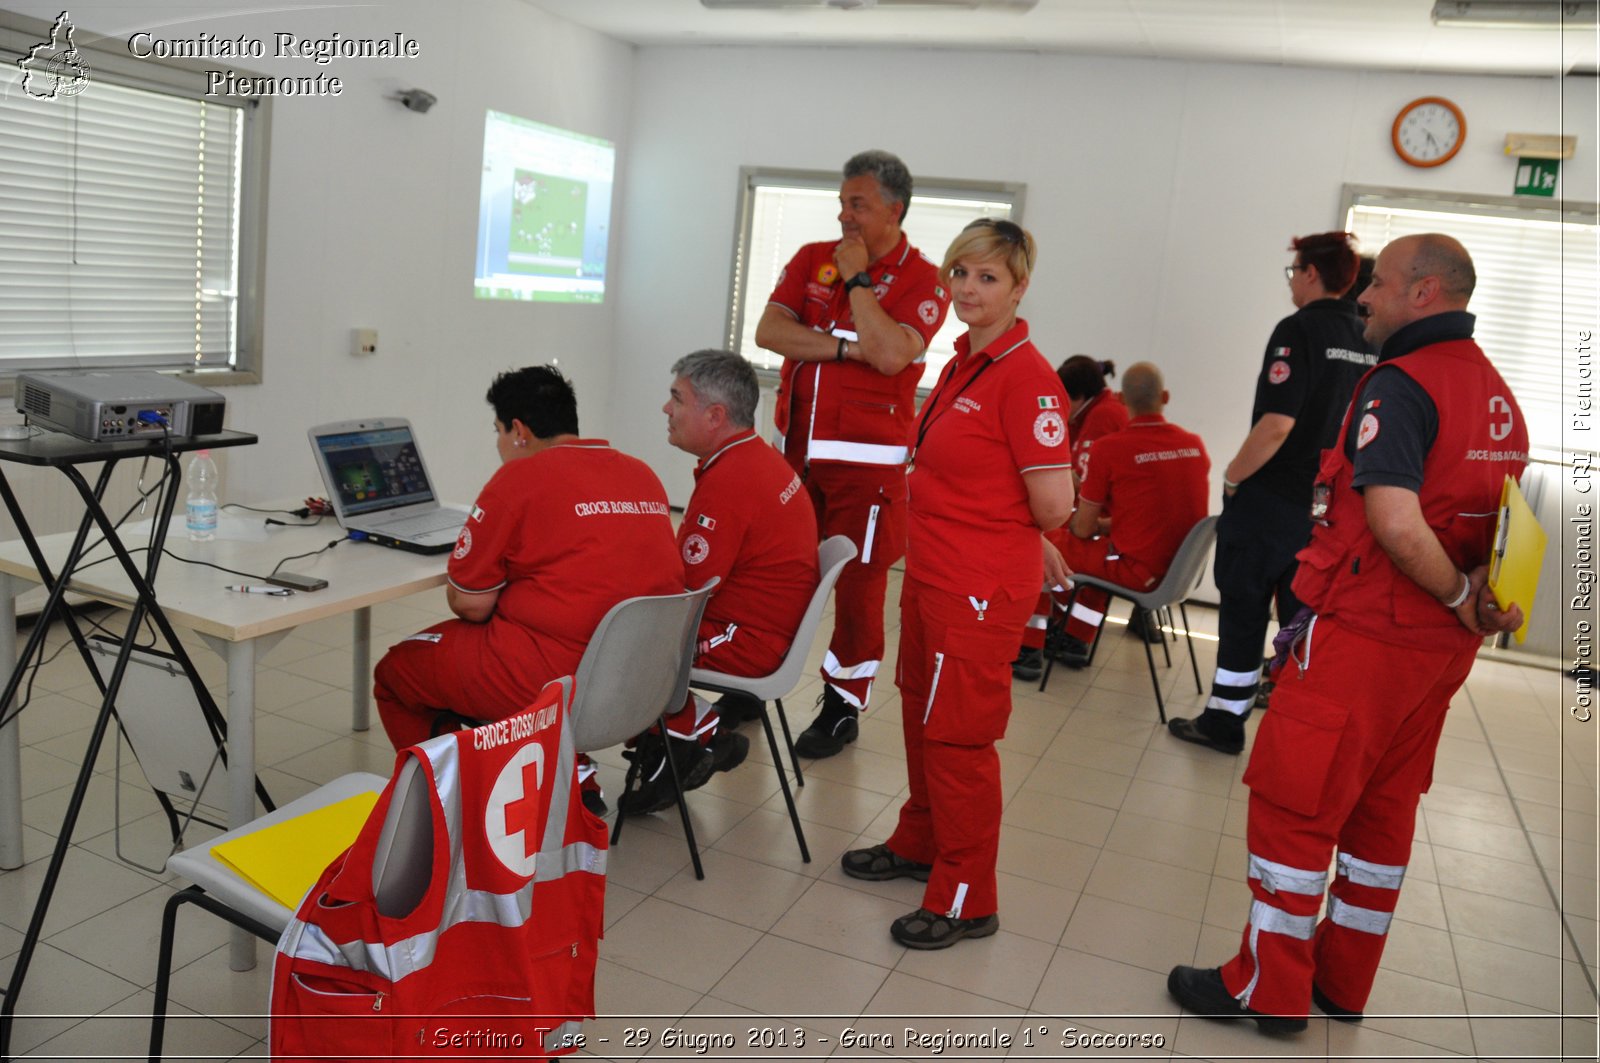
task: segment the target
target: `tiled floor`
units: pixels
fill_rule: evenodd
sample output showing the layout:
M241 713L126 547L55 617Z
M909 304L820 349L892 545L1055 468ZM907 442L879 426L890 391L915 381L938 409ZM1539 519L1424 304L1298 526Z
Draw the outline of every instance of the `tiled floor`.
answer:
M1284 1041L1182 1014L1163 989L1173 963L1216 964L1233 953L1246 908L1243 760L1178 743L1158 727L1141 648L1113 626L1093 671L1056 671L1046 694L1020 683L1002 757L1006 802L1000 852L1001 932L944 952L910 953L889 940L887 923L918 905L921 887L907 880L873 884L842 876L839 854L886 838L905 788L897 695L886 681L854 747L809 767L799 802L814 861L801 863L758 727L749 763L695 793L690 802L708 877L695 881L675 814L630 821L611 855L598 990L602 1018L586 1026L590 1055L614 1058L722 1057L1171 1058L1596 1058L1596 730L1564 715L1569 692L1554 673L1481 660L1451 713L1420 823L1409 876L1366 1023L1352 1027L1313 1017L1308 1032ZM161 907L172 882L117 860L114 797L121 796L122 851L148 865L163 859L164 824L135 767L115 782L106 751L20 1005L13 1048L29 1058L92 1059L143 1057ZM349 623L329 620L299 630L266 656L259 686L259 758L268 787L282 801L349 769L389 773L393 755L380 731L348 731ZM43 668L22 722L27 867L0 874L0 956L15 954L93 717L92 687L71 654ZM231 973L224 925L189 908L180 920L168 1058L262 1058L268 965ZM392 641L443 614L442 593L378 608L375 638ZM1171 711L1187 715L1200 705L1184 658L1160 672ZM819 687L812 678L787 702L792 723L806 725ZM613 798L623 763L613 750L598 757ZM221 662L198 647L194 655L211 682L222 683ZM1214 641L1197 641L1202 678L1209 678ZM1088 1038L1112 1035L1136 1047L1096 1049ZM1191 610L1198 631L1214 630L1214 613ZM927 1040L906 1048L908 1028Z

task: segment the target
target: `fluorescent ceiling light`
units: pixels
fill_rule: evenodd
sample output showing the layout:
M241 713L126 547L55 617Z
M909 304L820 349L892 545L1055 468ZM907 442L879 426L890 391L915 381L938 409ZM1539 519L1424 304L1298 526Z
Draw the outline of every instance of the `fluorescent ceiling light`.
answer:
M1593 0L1436 0L1431 13L1432 20L1436 25L1478 28L1551 29L1569 28L1583 29L1594 25L1599 4Z

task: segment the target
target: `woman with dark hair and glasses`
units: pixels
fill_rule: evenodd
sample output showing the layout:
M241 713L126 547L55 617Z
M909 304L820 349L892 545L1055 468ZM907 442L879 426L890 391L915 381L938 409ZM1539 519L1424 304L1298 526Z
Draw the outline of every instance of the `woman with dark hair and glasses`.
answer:
M957 317L969 327L913 426L906 567L902 596L898 675L910 792L889 842L845 853L841 868L852 877L874 880L908 877L927 882L919 909L892 922L891 937L908 948L939 949L966 937L986 937L998 929L995 869L1002 801L996 740L1003 736L1011 707L1011 664L1046 570L1041 534L1067 520L1074 498L1064 392L1055 373L1030 342L1027 323L1016 315L1037 255L1033 237L1010 221L981 219L967 226L948 250L941 273ZM1066 580L1058 554L1049 558L1052 580Z

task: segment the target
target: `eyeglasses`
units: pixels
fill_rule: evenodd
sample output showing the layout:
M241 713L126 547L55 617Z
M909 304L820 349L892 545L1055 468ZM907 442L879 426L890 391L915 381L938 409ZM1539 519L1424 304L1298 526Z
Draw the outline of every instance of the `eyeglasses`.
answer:
M1292 280L1296 272L1306 268L1304 264L1295 264L1284 267L1284 274L1287 280Z

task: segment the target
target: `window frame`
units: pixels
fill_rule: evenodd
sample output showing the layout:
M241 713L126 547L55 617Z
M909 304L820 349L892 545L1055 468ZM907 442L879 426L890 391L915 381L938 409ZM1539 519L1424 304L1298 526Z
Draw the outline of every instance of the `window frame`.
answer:
M758 313L766 307L766 293L756 293L754 299L741 301L740 289L744 282L745 265L751 252L756 194L758 187L771 186L825 190L836 194L843 179L839 171L760 166L740 166L738 177L737 215L730 267L730 286L724 339L728 350L742 355L740 343L749 302L759 301ZM920 197L1006 199L1011 203L1010 220L1022 224L1027 189L1026 183L945 178L918 178L914 182L912 207ZM776 384L781 370L754 365L762 385ZM924 398L931 389L919 384L918 395ZM936 249L933 254L942 254L942 249Z
M1338 225L1342 229L1350 229L1352 212L1361 207L1478 216L1489 218L1586 225L1600 227L1600 206L1593 202L1554 197L1504 196L1346 183L1342 187ZM1564 428L1558 443L1535 442L1530 449L1537 459L1565 460ZM1564 356L1568 346L1563 342L1563 394L1576 394L1569 387L1574 381L1568 378L1573 369ZM1485 353L1503 374L1512 367L1496 361L1496 351L1486 348ZM1381 248L1363 248L1362 253L1376 254ZM1523 375L1513 372L1517 379L1507 381L1514 387Z
M241 98L206 94L207 66L199 60L172 58L138 58L129 53L125 39L96 33L74 22L73 44L85 55L91 72L90 87L97 81L240 109L243 127L238 175L239 197L234 365L154 369L206 387L261 383L264 371L264 292L272 99L268 97ZM41 20L0 9L0 64L16 70L18 61L37 43L49 40L54 20ZM13 396L16 372L60 371L72 368L65 365L44 369L8 370L0 363L0 396ZM243 76L253 73L229 64Z

